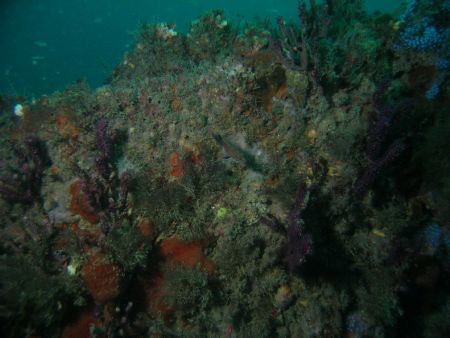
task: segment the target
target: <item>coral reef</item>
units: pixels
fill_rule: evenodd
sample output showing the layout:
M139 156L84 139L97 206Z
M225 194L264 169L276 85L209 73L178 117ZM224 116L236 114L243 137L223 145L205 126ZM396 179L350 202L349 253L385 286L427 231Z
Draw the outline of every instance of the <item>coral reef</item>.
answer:
M235 24L220 10L210 11L191 24L187 34L176 32L174 23L143 24L133 49L126 53L106 84L94 90L80 81L59 92L28 102L25 98L0 97L0 332L3 337L148 337L443 337L449 336L450 212L450 159L448 155L450 116L448 81L449 0L409 1L395 14L366 13L360 0L315 1L299 1L297 23L260 21ZM17 104L22 106L22 117L12 114Z

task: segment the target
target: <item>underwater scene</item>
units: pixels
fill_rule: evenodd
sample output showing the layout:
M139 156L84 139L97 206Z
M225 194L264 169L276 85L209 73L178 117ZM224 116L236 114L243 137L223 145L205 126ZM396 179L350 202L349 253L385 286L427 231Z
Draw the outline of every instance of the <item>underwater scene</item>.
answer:
M17 36L7 34L7 22L3 20L0 97L0 337L57 338L181 337L218 338L329 338L450 337L450 0L431 0L367 3L361 0L291 1L242 1L242 13L238 2L192 0L163 4L174 23L155 12L144 21L136 20L126 50L111 50L107 64L114 63L108 75L93 62L75 66L60 58L66 53L49 41L29 39L31 54L22 59L14 45L27 40L26 28L16 24ZM114 21L109 35L95 46L88 34L80 34L80 60L95 58L97 47L114 42ZM17 4L0 5L2 18L19 16ZM130 7L138 0L108 2ZM61 79L52 78L52 66L61 70ZM48 62L53 49L61 63ZM190 7L203 10L191 20ZM39 71L50 74L44 85ZM97 16L95 25L106 19ZM82 1L87 7L97 2Z

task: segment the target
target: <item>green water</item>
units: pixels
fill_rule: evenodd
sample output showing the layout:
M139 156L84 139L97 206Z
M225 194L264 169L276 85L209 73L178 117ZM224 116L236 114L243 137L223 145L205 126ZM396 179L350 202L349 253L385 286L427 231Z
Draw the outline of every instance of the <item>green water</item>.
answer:
M0 9L0 92L16 95L37 96L65 88L67 84L80 79L86 79L93 86L99 86L109 75L124 53L134 42L133 34L141 22L176 22L177 30L184 31L193 19L211 9L223 7L230 19L236 20L282 16L286 19L296 20L296 8L297 0L244 0L183 0L161 1L133 0L98 0L94 1L82 0L67 1L53 0L33 1L25 0L1 1ZM400 4L400 0L390 0L374 1L367 1L368 10L392 11Z

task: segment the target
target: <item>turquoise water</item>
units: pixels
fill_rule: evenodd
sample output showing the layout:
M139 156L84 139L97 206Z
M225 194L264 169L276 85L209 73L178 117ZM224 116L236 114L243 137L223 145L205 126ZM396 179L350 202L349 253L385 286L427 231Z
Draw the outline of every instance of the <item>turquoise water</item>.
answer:
M0 47L0 91L15 95L36 96L63 89L70 83L79 79L86 79L93 86L99 86L109 75L124 53L134 42L133 34L141 22L175 22L178 30L183 31L198 16L213 8L223 8L230 19L236 20L282 16L286 19L296 20L296 0L245 0L183 0L161 1L135 0L98 0L94 1L84 0L66 1L56 0L33 1L28 0L0 1ZM368 10L392 11L399 6L400 0L391 1L387 0L377 1L367 1Z

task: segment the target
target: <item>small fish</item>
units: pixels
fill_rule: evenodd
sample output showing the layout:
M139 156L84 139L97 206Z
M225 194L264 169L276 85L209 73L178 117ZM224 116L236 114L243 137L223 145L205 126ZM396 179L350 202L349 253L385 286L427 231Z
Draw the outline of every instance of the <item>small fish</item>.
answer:
M47 58L43 56L32 56L31 59L33 60L37 60L35 61L39 60L43 60Z
M253 156L249 153L235 144L223 139L220 135L216 134L212 134L213 137L218 144L222 146L225 151L226 151L227 155L237 161L242 163L251 169L257 172L262 172L262 169Z
M376 229L375 229L371 232L375 235L379 237L380 237L384 238L386 235L383 231Z
M42 56L32 56L31 59L31 64L36 65L37 65L41 62L47 59L46 57Z
M241 162L245 162L245 158L242 153L241 148L240 150L237 146L225 141L221 136L217 134L213 134L212 136L219 145L223 147L229 157L233 158L235 160Z
M34 44L39 47L46 47L49 45L44 41L35 41Z

